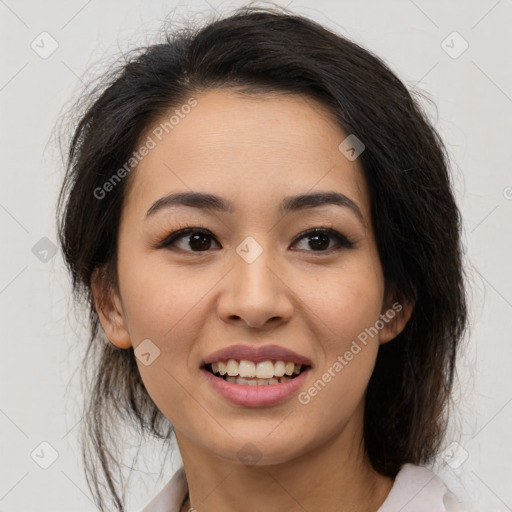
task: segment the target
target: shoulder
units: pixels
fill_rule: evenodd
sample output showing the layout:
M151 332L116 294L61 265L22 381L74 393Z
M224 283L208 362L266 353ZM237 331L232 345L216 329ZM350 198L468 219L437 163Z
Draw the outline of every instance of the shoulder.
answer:
M159 493L141 512L178 512L188 491L188 487L184 468L182 465L174 474L167 484L163 488Z
M391 490L386 499L377 512L463 512L464 510L454 494L452 494L441 479L428 468L407 463L403 465L396 477L395 482Z

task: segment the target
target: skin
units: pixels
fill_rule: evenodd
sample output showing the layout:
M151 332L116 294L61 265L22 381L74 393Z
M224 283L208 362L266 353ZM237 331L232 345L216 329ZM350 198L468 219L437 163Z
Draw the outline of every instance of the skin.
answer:
M376 322L396 302L384 285L383 273L371 224L369 194L358 160L349 161L337 148L347 136L330 116L326 108L307 97L278 95L244 96L224 89L194 94L199 104L145 156L132 176L121 219L118 258L119 293L112 291L111 300L103 301L104 287L96 273L92 285L100 319L108 339L119 348L136 347L147 338L159 348L160 355L147 367L137 358L138 370L153 401L174 426L190 489L190 502L200 512L225 511L376 511L389 493L394 481L375 472L364 453L363 418L365 394L380 344L389 342L403 329L410 316L411 306L402 303L402 310L305 406L294 396L278 406L249 408L227 402L201 376L199 366L207 355L221 348L239 343L251 345L277 344L307 356L313 363L312 371L300 391L307 390L343 354L362 331ZM146 212L156 200L172 192L192 191L213 193L234 202L233 213L212 211L180 206L162 210L145 219ZM318 191L342 192L359 206L363 221L349 208L329 205L282 215L277 208L283 197ZM158 242L184 226L207 228L211 233L210 248L194 252L190 245L190 233L167 248L157 248ZM331 227L354 242L351 248L339 246L335 238L329 238L329 249L315 250L310 237L298 238L307 228ZM236 253L236 247L249 235L259 242L263 253L250 265ZM247 442L257 447L260 457L256 465L244 465L237 454ZM145 133L149 136L158 122Z

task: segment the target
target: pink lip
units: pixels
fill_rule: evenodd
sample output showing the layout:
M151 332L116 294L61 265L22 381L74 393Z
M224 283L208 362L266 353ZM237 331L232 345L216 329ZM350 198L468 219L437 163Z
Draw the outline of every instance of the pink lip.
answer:
M228 359L243 360L247 360L257 362L268 360L281 360L309 366L312 366L312 362L307 358L288 349L275 345L268 345L255 347L246 345L234 345L217 351L207 356L203 362L202 366L211 363L221 361L227 361Z
M201 368L201 373L221 396L235 404L250 407L259 407L275 405L285 401L303 384L309 373L309 369L305 370L294 378L280 384L254 386L244 385L228 382L221 378L215 376L206 369Z

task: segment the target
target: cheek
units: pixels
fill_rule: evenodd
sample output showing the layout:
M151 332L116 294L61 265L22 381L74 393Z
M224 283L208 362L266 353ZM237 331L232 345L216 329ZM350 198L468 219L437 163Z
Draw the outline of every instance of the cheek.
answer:
M382 281L376 273L366 266L355 266L351 268L337 269L319 276L311 277L304 276L295 282L300 282L299 294L306 307L307 318L312 322L310 327L321 334L320 340L327 339L331 342L326 346L331 350L341 350L366 329L375 324L381 311L383 294L383 288Z
M186 340L183 331L189 323L190 314L196 308L201 307L200 302L207 292L215 284L215 276L201 274L201 279L197 278L187 269L171 268L162 261L153 261L142 256L138 258L134 256L124 260L120 258L119 265L119 277L121 285L121 292L127 315L128 329L135 345L143 339L148 338L158 340L161 347L172 346L174 352L182 350L184 344L179 340Z
M347 420L362 399L373 370L379 346L378 335L375 326L381 312L383 291L383 282L375 268L367 265L355 265L336 270L329 275L302 280L301 296L309 312L307 317L311 323L309 327L318 341L317 359L319 363L315 373L315 379L307 390L301 403L312 414L318 414L329 417L329 428L337 428ZM326 403L337 404L336 407L326 407Z
M330 436L344 427L355 412L361 406L367 386L372 374L379 348L378 334L371 330L379 318L382 297L380 281L370 278L355 274L345 275L329 280L322 294L311 294L309 303L313 314L309 314L313 324L315 336L318 340L318 365L315 370L315 374L302 394L298 398L300 405L299 409L305 417L321 417L323 435Z
M172 270L166 264L150 262L143 258L131 257L125 260L119 259L119 276L128 329L136 354L141 353L137 348L144 340L151 340L151 363L147 365L137 356L136 361L141 378L148 393L157 407L176 427L185 429L193 421L194 415L202 418L205 413L200 404L191 399L190 391L194 386L191 352L199 334L200 322L194 322L194 318L203 314L201 299L215 283L212 275L209 279L191 280L191 272Z

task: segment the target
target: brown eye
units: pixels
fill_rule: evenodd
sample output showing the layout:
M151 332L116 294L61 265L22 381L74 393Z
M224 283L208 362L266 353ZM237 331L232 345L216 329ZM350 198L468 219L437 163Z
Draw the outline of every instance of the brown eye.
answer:
M205 252L211 249L213 237L208 230L196 228L189 228L180 230L173 233L164 240L158 247L160 248L174 246L181 250L188 252Z
M336 241L334 249L342 247L346 248L350 248L354 246L354 243L345 236L338 232L330 228L313 228L300 235L297 240L309 239L308 246L311 250L310 252L330 252L334 247L329 247L332 240Z

